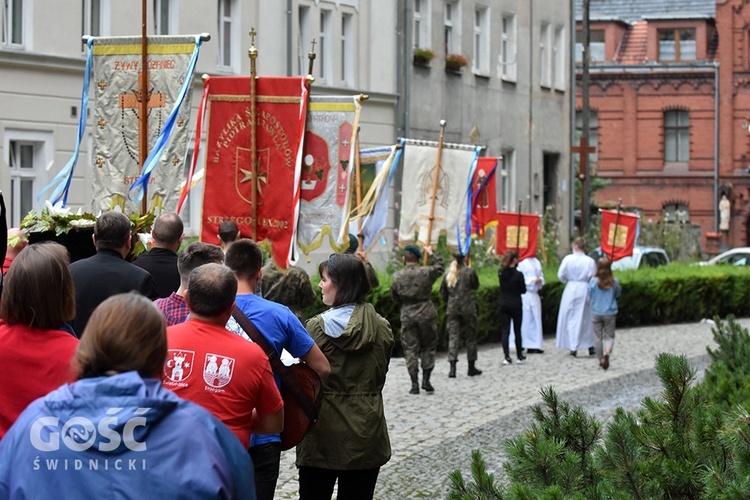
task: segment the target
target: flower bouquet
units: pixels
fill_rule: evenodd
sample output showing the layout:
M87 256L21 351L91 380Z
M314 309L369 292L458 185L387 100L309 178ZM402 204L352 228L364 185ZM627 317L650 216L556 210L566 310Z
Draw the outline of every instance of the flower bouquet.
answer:
M46 201L44 206L40 212L31 211L21 220L20 229L26 231L30 244L50 240L58 242L67 248L70 254L71 262L94 255L96 251L91 237L98 216L88 212L84 212L80 209L73 213L70 208L59 205L53 205L50 201ZM128 216L131 222L134 244L130 254L133 258L146 250L146 245L137 236L143 233L150 233L155 217L151 212L144 215L132 214Z

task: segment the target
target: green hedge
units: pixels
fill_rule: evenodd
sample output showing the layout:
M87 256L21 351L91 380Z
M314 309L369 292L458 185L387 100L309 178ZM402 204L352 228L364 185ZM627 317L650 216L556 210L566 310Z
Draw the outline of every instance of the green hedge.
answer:
M703 267L679 263L675 263L660 268L631 271L615 272L622 285L622 295L618 301L619 311L617 322L618 328L646 325L692 322L715 316L724 317L730 314L740 317L750 316L750 268L725 266L709 266ZM478 326L478 338L480 343L500 341L499 313L496 305L499 292L496 268L486 267L478 270L481 288L475 293L479 309ZM546 284L540 293L543 311L543 322L545 334L554 335L556 327L558 308L564 285L557 280L556 269L544 269ZM371 292L370 300L379 312L390 321L396 338L400 340L400 328L399 309L391 300L389 295L390 277L380 273L380 286ZM444 327L445 305L438 293L440 281L433 288L433 300L438 308L439 350L447 349L447 334ZM306 311L308 317L323 311L325 307L318 296L318 302ZM316 292L318 277L312 277Z

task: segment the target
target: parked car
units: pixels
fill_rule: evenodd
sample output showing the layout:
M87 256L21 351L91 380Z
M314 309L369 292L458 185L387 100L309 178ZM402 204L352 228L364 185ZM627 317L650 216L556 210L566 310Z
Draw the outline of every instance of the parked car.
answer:
M750 247L739 247L737 248L731 249L712 258L707 261L703 261L699 263L702 266L709 265L724 264L738 266L746 266L750 265Z
M632 256L625 257L614 262L612 265L612 270L619 270L638 269L648 267L657 267L663 265L669 264L670 260L665 250L659 247L643 246L635 246ZM587 254L596 260L603 256L600 246L596 248Z

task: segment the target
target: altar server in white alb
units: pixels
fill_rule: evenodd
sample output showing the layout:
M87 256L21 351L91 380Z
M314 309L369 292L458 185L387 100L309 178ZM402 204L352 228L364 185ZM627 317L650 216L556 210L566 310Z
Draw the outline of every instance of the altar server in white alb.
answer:
M595 341L588 287L588 282L596 273L596 262L584 253L584 239L578 236L573 242L573 252L564 258L558 270L558 279L566 285L561 299L557 322L556 339L556 347L563 349L568 349L571 355L575 357L578 350L588 348L592 355Z
M528 354L543 354L542 307L539 292L545 283L540 261L535 257L528 257L518 264L517 268L524 276L526 287L526 292L521 296L523 312L521 329L523 346Z

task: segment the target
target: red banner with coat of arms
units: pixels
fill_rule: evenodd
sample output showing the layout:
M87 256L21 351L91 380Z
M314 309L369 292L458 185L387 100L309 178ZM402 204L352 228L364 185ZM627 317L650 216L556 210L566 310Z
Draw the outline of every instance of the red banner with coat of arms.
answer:
M236 223L243 237L252 238L254 233L257 241L270 240L273 258L279 266L286 268L291 256L300 197L301 148L307 110L308 85L303 77L256 77L256 166L251 168L251 136L250 77L211 77L206 81L209 104L201 241L218 243L218 226L227 219ZM252 217L253 199L256 207L256 221Z

